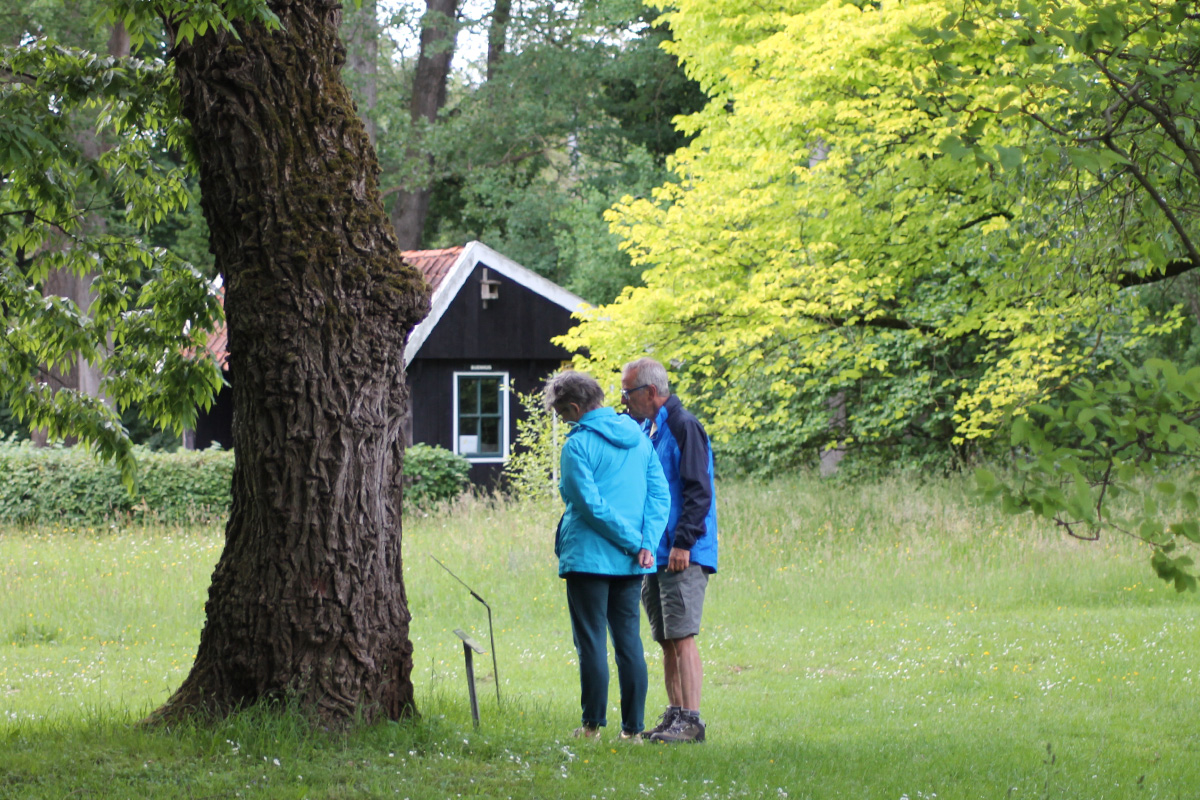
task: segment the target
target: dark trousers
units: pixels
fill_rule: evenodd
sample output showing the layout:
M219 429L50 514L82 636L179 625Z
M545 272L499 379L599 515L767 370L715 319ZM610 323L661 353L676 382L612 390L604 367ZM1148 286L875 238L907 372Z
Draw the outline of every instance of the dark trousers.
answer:
M640 634L640 576L606 576L571 573L565 576L568 604L580 670L582 722L590 727L607 725L607 708L609 679L606 629L612 636L621 700L622 729L631 732L643 731L645 702L648 686L648 677Z

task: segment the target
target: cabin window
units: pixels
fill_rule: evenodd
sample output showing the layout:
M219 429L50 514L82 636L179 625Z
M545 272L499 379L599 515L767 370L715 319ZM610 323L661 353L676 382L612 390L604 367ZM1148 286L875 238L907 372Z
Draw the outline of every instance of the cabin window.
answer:
M500 372L455 373L455 427L454 436L455 452L474 462L501 462L508 456L508 374Z

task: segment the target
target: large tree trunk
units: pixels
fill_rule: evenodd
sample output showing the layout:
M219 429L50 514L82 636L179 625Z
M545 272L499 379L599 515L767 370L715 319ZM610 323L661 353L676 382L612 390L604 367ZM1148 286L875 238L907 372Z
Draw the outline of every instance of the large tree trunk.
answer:
M343 5L346 16L344 27L347 51L347 70L359 107L359 115L363 122L372 146L376 145L376 128L373 115L377 104L378 92L377 86L379 31L376 0L362 0L360 5Z
M458 0L426 0L426 12L422 19L422 31L410 105L410 117L416 130L423 123L433 123L446 101L446 86L455 47ZM414 168L414 177L397 195L391 216L401 247L406 250L418 249L421 245L423 231L433 188L428 174L433 168L432 158L424 153L415 144L407 150L407 160Z
M202 203L217 264L225 279L235 465L225 548L213 575L199 647L192 672L156 717L168 720L196 712L218 714L266 699L286 699L326 720L397 718L413 711L412 652L401 556L401 424L407 403L402 356L407 334L428 309L427 285L403 260L379 197L377 160L339 73L345 53L337 37L341 5L319 0L270 0L283 28L273 32L239 23L240 39L217 32L178 45L174 55L185 115L191 123L199 157Z
M494 78L505 51L508 25L510 21L512 0L495 0L491 20L489 27L486 78L489 82Z

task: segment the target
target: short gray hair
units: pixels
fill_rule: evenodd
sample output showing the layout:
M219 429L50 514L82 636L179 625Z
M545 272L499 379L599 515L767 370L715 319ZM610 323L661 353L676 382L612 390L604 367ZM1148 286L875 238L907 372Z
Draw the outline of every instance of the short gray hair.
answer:
M544 407L549 411L575 404L585 413L602 406L604 398L604 391L595 379L583 372L568 370L554 375L547 383L543 391Z
M670 397L670 392L668 378L665 368L661 363L651 357L642 357L625 365L622 373L632 373L635 381L640 385L646 385L653 386L660 397Z

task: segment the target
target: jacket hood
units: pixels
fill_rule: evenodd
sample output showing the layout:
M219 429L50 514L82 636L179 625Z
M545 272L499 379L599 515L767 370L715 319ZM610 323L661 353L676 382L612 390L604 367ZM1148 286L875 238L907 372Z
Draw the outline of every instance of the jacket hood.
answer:
M598 434L615 446L624 449L633 449L645 436L640 426L628 416L617 414L614 409L606 407L587 412L577 423L572 434L582 430L588 430Z

